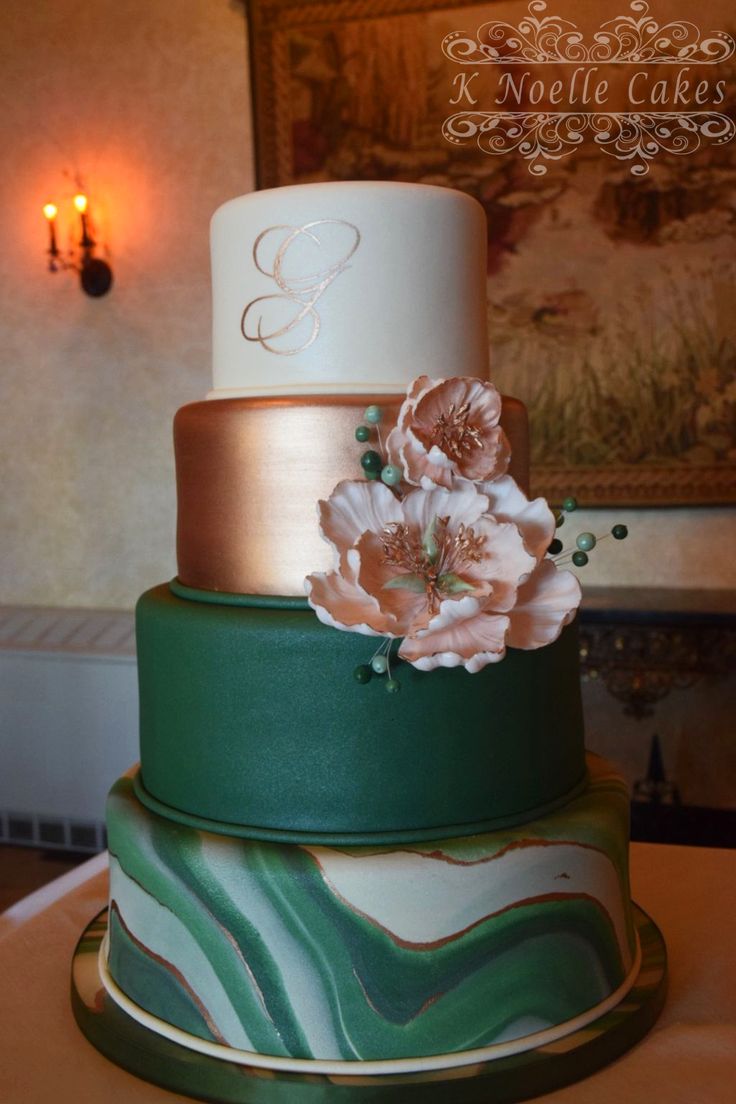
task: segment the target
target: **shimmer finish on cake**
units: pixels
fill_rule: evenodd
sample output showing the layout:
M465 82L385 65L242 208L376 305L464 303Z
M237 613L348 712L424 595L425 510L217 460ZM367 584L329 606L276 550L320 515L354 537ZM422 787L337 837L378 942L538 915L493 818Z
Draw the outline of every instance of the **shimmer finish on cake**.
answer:
M178 411L174 423L177 494L177 562L179 579L189 587L248 594L303 595L306 574L332 568L332 551L318 531L316 503L327 498L341 479L360 476L360 454L379 443L376 430L368 443L358 444L354 435L366 405L365 396L315 396L298 398L233 399L189 404ZM528 491L528 427L525 407L516 399L504 397L500 423L510 443L512 453L509 471L523 490ZM395 423L401 401L394 396L372 396L383 412L381 431L383 442Z
M424 672L392 657L401 692L377 676L361 682L377 639L328 627L307 607L304 575L329 570L333 554L319 533L317 506L341 480L361 479L360 453L383 446L408 386L415 378L487 377L486 224L481 205L459 193L427 186L360 182L288 187L241 197L222 206L211 220L214 332L213 391L177 412L178 578L143 595L137 608L141 765L112 789L107 818L111 863L109 924L99 977L114 1005L113 1032L133 1021L181 1052L187 1079L196 1057L239 1072L230 1100L250 1099L249 1065L269 1069L254 1091L268 1101L288 1100L298 1069L314 1099L381 1098L383 1065L416 1072L413 1099L456 1099L456 1066L464 1066L465 1085L501 1055L537 1057L623 1007L642 962L628 887L628 798L623 782L601 759L585 757L575 624L546 647L514 650L472 675L459 666ZM523 405L505 398L500 420L513 449L511 475L528 490L528 437ZM366 405L376 403L384 411L367 444L354 439ZM447 1075L445 1086L422 1080L430 1068Z
M517 829L396 848L335 848L234 839L179 826L144 809L136 799L130 778L121 780L112 791L108 811L111 875L110 974L137 1006L196 1036L267 1055L364 1061L458 1052L526 1037L590 1012L629 982L637 951L629 902L627 861L628 799L624 783L604 762L593 757L587 790L563 809Z
M486 221L483 209L474 199L450 189L401 183L341 182L288 187L258 192L229 201L215 212L211 225L213 317L213 388L209 398L264 395L401 393L416 376L487 376Z
M482 826L526 819L569 798L584 783L585 767L575 625L568 627L554 644L531 651L509 650L505 658L472 676L461 668L422 672L402 663L400 695L387 695L379 679L362 686L352 676L353 669L371 655L372 642L360 634L340 633L320 623L302 599L281 608L258 607L249 599L188 591L174 584L146 592L137 605L142 782L146 795L167 807L168 816L185 814L228 823L247 834L331 835L341 839L418 838L434 834L464 834Z

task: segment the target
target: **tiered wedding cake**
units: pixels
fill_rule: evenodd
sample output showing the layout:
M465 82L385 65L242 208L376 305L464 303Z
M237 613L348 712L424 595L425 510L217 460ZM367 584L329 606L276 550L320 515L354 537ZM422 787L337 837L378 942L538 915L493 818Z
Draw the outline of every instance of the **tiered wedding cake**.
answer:
M108 997L134 1022L192 1052L262 1071L374 1079L406 1075L459 1077L568 1038L621 1004L640 973L641 951L628 890L628 801L623 783L605 763L584 753L575 628L578 582L546 556L555 522L545 503L528 499L525 409L487 384L484 213L474 200L442 188L353 182L288 188L245 196L224 205L213 218L214 391L177 413L178 578L143 595L137 613L142 765L112 789L108 817L111 869L110 923L99 966Z

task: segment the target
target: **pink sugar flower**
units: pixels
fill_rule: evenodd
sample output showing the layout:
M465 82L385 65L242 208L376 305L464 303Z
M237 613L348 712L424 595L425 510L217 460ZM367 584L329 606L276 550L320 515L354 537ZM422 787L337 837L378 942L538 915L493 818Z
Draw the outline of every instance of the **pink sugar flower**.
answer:
M422 670L463 665L471 674L504 657L506 647L535 648L554 640L573 617L581 596L576 578L543 557L554 532L554 518L543 499L529 501L509 476L479 485L460 479L450 489L434 486L412 488L401 500L381 482L345 481L338 485L328 501L320 502L321 532L335 552L335 570L311 575L304 581L310 605L324 624L348 631L403 640L398 655Z
M474 482L493 479L507 471L510 453L508 442L498 423L501 412L501 397L492 383L471 377L432 380L422 375L412 383L399 413L397 424L387 439L389 461L402 469L407 482L427 488L434 485L451 489L455 476Z

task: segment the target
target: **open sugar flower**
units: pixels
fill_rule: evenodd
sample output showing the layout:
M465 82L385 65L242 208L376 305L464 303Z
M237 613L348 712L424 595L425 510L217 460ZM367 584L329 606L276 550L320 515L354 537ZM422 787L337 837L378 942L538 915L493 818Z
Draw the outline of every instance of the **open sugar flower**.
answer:
M328 501L320 503L321 530L335 551L336 570L310 575L305 582L309 601L322 623L348 631L402 639L398 655L422 670L463 665L472 673L504 657L506 645L533 649L554 640L579 604L580 588L576 578L543 558L554 530L554 518L543 499L529 502L509 476L482 488L461 480L451 491L441 487L410 489L401 501L382 483L349 481L339 484Z
M476 481L493 479L507 471L510 452L508 442L500 426L501 396L491 383L470 376L435 380L423 376L415 379L400 410L397 424L387 439L388 461L402 469L407 482L425 487L436 485L451 489L455 477Z

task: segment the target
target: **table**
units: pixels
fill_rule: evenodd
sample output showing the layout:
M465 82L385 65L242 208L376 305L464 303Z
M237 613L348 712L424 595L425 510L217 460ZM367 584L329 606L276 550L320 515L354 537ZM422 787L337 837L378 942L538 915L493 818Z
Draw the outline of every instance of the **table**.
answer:
M646 1039L617 1062L584 1081L536 1099L547 1104L650 1104L656 1097L670 1104L724 1104L733 1101L736 1065L736 851L634 843L631 854L633 898L655 920L666 938L670 963L669 994L663 1015ZM80 932L106 902L106 875L103 857L97 857L0 916L0 1097L3 1104L141 1104L173 1104L186 1099L141 1081L104 1059L78 1031L68 1002L70 962Z

